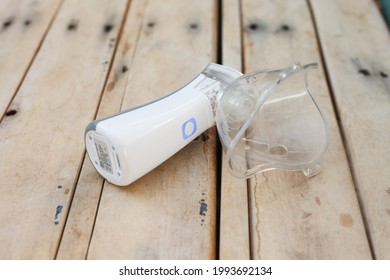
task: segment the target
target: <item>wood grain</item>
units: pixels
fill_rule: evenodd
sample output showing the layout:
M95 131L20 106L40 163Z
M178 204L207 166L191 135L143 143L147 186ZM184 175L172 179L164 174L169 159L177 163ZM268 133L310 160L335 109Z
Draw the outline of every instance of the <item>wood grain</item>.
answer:
M390 259L390 146L390 77L390 38L388 29L374 2L365 0L356 5L355 1L311 1L326 62L336 104L351 163L351 167L366 219L367 226L375 257L379 259Z
M4 118L0 125L0 193L0 259L49 259L54 258L63 229L74 187L84 153L83 132L86 123L94 117L113 53L113 48L126 5L126 1L117 1L113 3L106 1L83 1L69 0L64 3L25 79L10 107L16 113Z
M390 259L390 141L390 106L389 32L375 4L369 0L295 0L204 0L196 1L120 0L116 1L92 0L2 0L0 7L0 259L213 259L218 257L225 259ZM222 159L217 159L217 134L213 127L156 169L129 186L117 187L103 181L85 155L84 130L89 121L157 99L181 87L199 73L208 63L217 60L218 46L223 64L247 72L261 69L286 67L299 60L303 64L315 61L320 63L319 69L309 73L309 86L328 123L330 144L323 161L323 172L310 179L299 172L269 171L257 175L248 181L237 179L229 173L226 156L222 151ZM221 183L220 222L218 226L217 185ZM218 14L218 2L223 10Z
M223 151L222 158L221 184L220 235L219 254L220 259L250 259L249 231L248 200L247 181L233 176L229 170L226 154ZM242 52L241 45L241 29L240 2L236 0L223 0L222 5L222 61L224 65L228 66L241 71L241 56Z
M250 197L251 245L251 257L257 259L363 259L372 258L358 202L338 128L323 70L321 65L319 69L309 74L309 85L328 123L330 138L329 148L323 160L323 171L313 178L306 178L301 172L270 171L259 174L251 180ZM261 69L285 67L299 61L303 64L315 61L321 62L314 29L306 1L264 1L243 1L244 63L246 72Z
M52 20L61 4L61 0L50 1L22 0L6 0L0 2L0 59L1 63L0 70L0 119L6 111L8 106L29 67L49 27Z
M216 257L216 214L216 176L216 131L211 129L156 169L127 187L117 187L105 182L99 207L95 226L88 254L88 259L208 259ZM126 86L122 110L151 101L167 94L187 83L209 63L215 59L216 49L216 7L214 1L196 1L188 2L176 0L170 0L161 5L160 1L148 1L135 51L134 58L129 69L129 76Z
M97 211L100 201L104 180L97 172L86 154L77 184L72 204L57 255L57 259L84 259L87 257L89 246L93 231ZM140 34L147 2L145 1L132 1L120 38L112 67L104 91L97 115L97 119L120 111L121 106L125 90L128 80L129 73L137 44L137 40Z

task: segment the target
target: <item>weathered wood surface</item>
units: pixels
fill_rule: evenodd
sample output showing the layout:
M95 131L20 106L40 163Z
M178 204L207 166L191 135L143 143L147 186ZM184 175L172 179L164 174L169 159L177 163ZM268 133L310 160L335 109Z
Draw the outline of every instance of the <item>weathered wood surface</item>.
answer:
M72 0L64 2L16 96L8 109L15 111L14 115L5 116L0 125L0 193L0 258L45 259L54 258L66 219L75 183L78 177L81 160L84 154L83 131L86 123L94 116L101 92L105 82L113 52L116 36L119 30L126 1L83 1Z
M236 178L230 174L227 159L224 152L222 158L221 183L221 198L220 221L220 230L219 255L220 259L250 259L250 250L248 204L248 194L247 181ZM241 29L240 2L236 0L224 0L222 3L222 63L237 70L242 71L241 58L242 49L241 48Z
M300 172L271 171L260 174L251 179L250 194L251 248L252 258L271 259L356 259L372 258L359 206L333 109L322 66L309 74L309 85L328 123L329 135L329 147L323 161L323 171L313 178L307 178ZM243 1L242 9L244 40L244 59L245 71L253 71L257 69L284 67L299 61L303 64L315 61L321 61L314 28L306 1L254 1Z
M49 27L52 20L61 4L61 0L49 1L39 0L41 1L31 0L4 0L0 2L0 59L1 63L0 68L0 117L4 114L10 102L23 79Z
M389 188L389 77L389 34L373 1L333 1L231 0L211 1L151 0L91 1L16 1L2 0L0 7L0 259L215 259L365 259L369 258L390 259ZM310 87L329 125L330 145L324 159L322 173L309 179L298 172L268 171L247 181L234 178L228 171L225 153L218 157L216 130L211 129L163 164L130 186L117 188L101 179L85 154L83 135L85 126L90 120L154 100L178 88L193 78L210 62L215 62L219 57L219 62L245 72L259 69L285 67L295 62L320 62L320 68L308 74Z
M356 5L356 1L311 1L318 28L319 35L333 91L347 150L356 187L360 197L363 214L365 215L368 231L370 236L375 257L379 259L390 259L390 111L390 39L389 32L373 1L365 0Z
M121 188L105 183L103 189L95 226L88 254L89 259L111 258L142 259L203 259L216 258L216 135L215 130L211 129L162 165L130 186ZM146 5L132 63L128 67L129 75L127 83L120 89L125 93L122 104L122 109L142 104L165 95L186 83L201 71L207 63L216 59L216 5L211 1L198 1L189 3L181 0L170 0L161 5L161 1L148 1ZM125 50L120 48L116 51L120 54ZM114 89L121 85L113 84ZM119 59L118 64L124 64ZM132 5L138 2L133 0Z
M76 187L72 203L56 259L85 259L87 256L91 237L93 232L96 214L98 209L104 180L96 171L87 155L84 158L79 178ZM139 1L131 4L131 11L129 8L129 2L126 11L126 20L122 32L118 37L121 38L118 44L114 60L103 94L96 117L100 118L117 112L120 110L124 92L128 77L128 68L132 61L134 55L135 47L142 21L144 11L145 1Z

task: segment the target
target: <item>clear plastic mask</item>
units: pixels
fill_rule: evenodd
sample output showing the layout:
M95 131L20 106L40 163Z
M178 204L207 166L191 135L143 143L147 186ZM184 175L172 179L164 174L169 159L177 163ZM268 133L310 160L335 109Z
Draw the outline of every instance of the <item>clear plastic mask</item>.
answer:
M260 71L247 74L236 79L219 93L217 103L216 122L220 138L227 155L230 167L234 175L242 178L246 178L256 173L278 168L293 171L301 171L307 176L313 176L320 172L321 167L320 161L327 147L328 141L326 124L320 111L308 88L307 81L307 74L309 70L318 67L315 63L302 66L298 63L290 67L280 70Z

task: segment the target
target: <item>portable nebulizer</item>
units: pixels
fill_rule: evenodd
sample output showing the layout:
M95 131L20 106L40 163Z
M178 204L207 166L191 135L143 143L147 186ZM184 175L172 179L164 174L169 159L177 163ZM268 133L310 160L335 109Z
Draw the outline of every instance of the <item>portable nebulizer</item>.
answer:
M180 89L165 97L139 107L133 108L88 124L85 133L85 140L88 154L95 168L105 179L116 185L128 185L159 165L212 126L217 125L218 133L227 155L230 168L233 174L242 178L247 178L256 173L277 168L295 171L301 170L307 176L313 176L321 170L320 161L326 149L328 140L326 125L322 115L307 86L307 73L309 69L315 68L318 64L309 64L302 67L299 63L281 70L271 70L254 72L245 75L231 68L216 64L209 64L196 78Z

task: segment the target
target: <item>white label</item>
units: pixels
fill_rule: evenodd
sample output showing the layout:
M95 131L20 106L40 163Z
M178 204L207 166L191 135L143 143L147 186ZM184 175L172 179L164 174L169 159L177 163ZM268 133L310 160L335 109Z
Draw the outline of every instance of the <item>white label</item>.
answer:
M96 149L98 155L99 163L100 167L105 171L111 174L113 174L113 169L107 144L95 138L94 141Z

